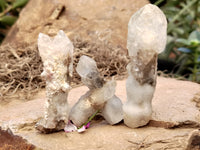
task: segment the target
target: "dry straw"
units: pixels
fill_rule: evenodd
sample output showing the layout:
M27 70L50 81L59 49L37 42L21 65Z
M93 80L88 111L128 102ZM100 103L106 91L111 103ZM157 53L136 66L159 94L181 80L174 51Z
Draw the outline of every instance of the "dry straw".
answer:
M38 52L37 46L33 45L22 48L14 49L11 45L0 46L0 61L1 59L0 68L0 100L8 100L12 98L30 99L32 94L40 90L40 89L45 87L45 83L40 76L43 69L42 62ZM122 79L126 74L126 66L128 62L127 55L127 51L120 47L116 47L107 42L96 40L97 42L94 43L90 41L84 40L77 36L72 40L75 48L74 51L74 69L79 61L79 59L82 55L86 55L94 59L97 63L97 65L102 75L103 76L108 79L114 75L117 79ZM72 82L72 86L80 85L80 78L76 72L74 71Z

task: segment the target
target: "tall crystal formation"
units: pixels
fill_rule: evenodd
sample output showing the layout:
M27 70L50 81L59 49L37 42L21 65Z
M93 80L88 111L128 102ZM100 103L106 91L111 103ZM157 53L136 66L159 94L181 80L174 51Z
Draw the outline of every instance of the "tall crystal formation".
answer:
M68 124L69 108L67 99L70 88L70 78L72 77L73 67L73 49L74 49L73 45L69 39L61 29L53 39L46 35L41 33L39 34L38 43L38 49L44 65L42 74L41 75L46 81L46 95L45 114L44 118L37 123L35 128L44 133L48 133L60 130L64 128L65 124Z
M151 4L147 4L135 13L131 18L128 24L128 33L127 46L129 54L131 60L127 67L128 72L129 76L126 83L127 95L127 102L123 105L124 122L128 127L134 128L146 125L151 118L152 110L152 106L151 104L153 96L155 90L157 73L157 55L164 50L166 44L167 32L167 23L166 18L162 11L156 6Z
M79 100L73 107L70 113L70 120L78 127L85 123L88 119L93 114L98 110L102 111L103 116L107 121L107 122L111 124L115 124L121 121L123 116L122 109L122 105L121 100L117 97L115 96L115 92L116 82L113 80L106 82L100 75L97 68L96 63L92 58L86 56L82 56L79 61L76 70L81 77L82 81L89 89L89 91L79 99Z

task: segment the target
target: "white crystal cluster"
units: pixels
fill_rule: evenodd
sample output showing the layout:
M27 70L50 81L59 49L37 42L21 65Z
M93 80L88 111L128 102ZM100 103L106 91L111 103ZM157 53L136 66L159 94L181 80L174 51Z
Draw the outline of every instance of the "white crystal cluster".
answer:
M147 124L151 118L152 111L152 107L151 103L155 89L157 72L157 55L164 50L166 44L167 32L167 23L166 18L162 11L156 6L151 4L148 4L136 12L131 18L128 25L128 33L127 46L129 54L131 60L127 67L128 73L129 75L126 83L127 95L127 102L123 105L124 123L128 126L132 128L143 126Z
M49 133L63 129L67 123L71 130L71 126L72 122L78 128L88 121L88 119L99 111L108 123L112 125L118 123L123 119L125 124L130 127L134 128L146 125L151 118L152 110L152 105L151 103L155 89L157 73L157 55L165 49L167 34L166 32L167 28L167 22L164 14L157 6L148 4L136 12L131 18L128 25L128 33L127 46L130 58L131 58L127 68L129 76L126 83L127 95L127 102L122 106L122 102L115 94L116 83L113 78L111 81L105 81L99 74L96 63L93 59L87 56L81 56L77 66L76 70L81 77L82 82L89 88L89 91L80 98L70 111L68 106L67 99L70 88L70 78L72 77L73 67L73 45L63 31L59 31L57 35L53 39L46 35L41 33L39 34L38 43L38 49L44 65L44 70L41 74L46 81L46 97L47 99L45 107L45 117L36 124L36 129L44 133Z
M70 113L70 119L76 126L80 126L86 122L90 116L91 116L98 110L102 111L103 118L104 117L107 121L107 122L113 125L121 121L123 117L121 100L116 96L115 95L115 91L116 83L114 80L108 81L106 82L100 75L97 68L96 63L93 59L87 56L81 56L81 57L78 63L76 70L81 77L82 82L89 88L89 91L78 100L78 101L73 107Z
M63 129L65 125L68 121L69 108L67 99L70 88L69 82L72 75L73 69L73 49L74 49L73 45L69 39L61 29L53 39L47 35L40 33L38 40L38 49L44 65L42 74L41 75L46 81L46 97L45 114L43 119L39 121L36 125L36 129L42 132L49 132L57 130Z

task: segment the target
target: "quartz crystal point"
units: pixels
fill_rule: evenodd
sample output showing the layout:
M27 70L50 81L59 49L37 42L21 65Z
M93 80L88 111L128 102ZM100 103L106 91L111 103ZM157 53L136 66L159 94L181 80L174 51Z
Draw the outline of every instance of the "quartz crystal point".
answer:
M127 46L130 58L131 58L130 62L127 67L128 73L129 75L126 83L127 95L127 102L123 105L124 122L128 127L134 128L146 125L151 118L152 110L152 104L151 104L153 96L155 90L157 73L157 55L164 50L166 44L167 32L166 34L167 28L167 23L166 18L162 11L156 6L151 4L147 4L142 8L135 13L131 18L128 24L128 33Z
M53 39L46 35L41 33L39 34L38 43L38 49L44 65L42 74L41 75L46 81L46 96L45 113L44 118L37 123L35 128L44 133L48 133L56 131L63 129L68 122L69 110L68 102L67 101L68 93L70 89L70 79L72 75L73 69L73 45L69 39L61 29Z
M98 110L102 110L104 118L111 124L115 124L121 121L123 116L122 108L122 104L120 100L120 99L115 96L115 92L116 82L113 80L105 82L103 78L100 75L97 68L96 63L92 58L86 56L82 56L79 61L76 70L81 77L82 81L89 89L89 91L78 100L78 101L73 107L70 113L70 119L76 126L80 126L85 123L88 119L93 114Z
M130 19L128 25L128 33L127 46L129 54L129 56L136 56L139 50L152 51L152 50L156 53L161 53L165 48L167 37L167 21L165 16L161 10L156 6L151 4L147 4L136 12Z

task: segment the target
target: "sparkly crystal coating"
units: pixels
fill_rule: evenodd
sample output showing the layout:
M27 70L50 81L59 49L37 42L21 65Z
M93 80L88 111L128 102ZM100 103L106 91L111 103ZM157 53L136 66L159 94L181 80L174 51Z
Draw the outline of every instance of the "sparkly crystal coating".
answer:
M63 129L65 124L68 122L68 118L69 110L67 99L70 88L69 82L70 78L68 77L72 76L73 68L73 45L69 39L61 29L56 36L52 39L47 35L40 33L38 40L38 49L44 65L42 74L41 75L46 81L46 96L45 115L43 119L36 124L36 128L40 131L45 133Z

